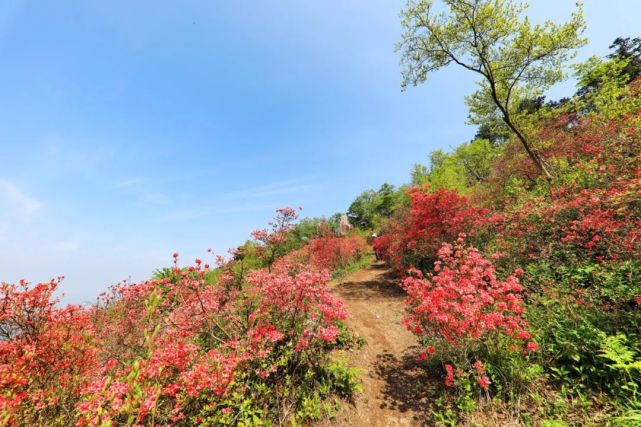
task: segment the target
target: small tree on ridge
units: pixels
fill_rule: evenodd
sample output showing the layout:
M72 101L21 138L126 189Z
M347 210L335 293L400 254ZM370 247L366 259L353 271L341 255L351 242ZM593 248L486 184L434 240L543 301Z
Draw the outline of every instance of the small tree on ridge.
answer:
M542 24L532 24L527 17L522 16L528 5L514 0L442 0L443 12L436 12L433 0L409 0L402 14L402 24L405 30L399 47L403 72L403 87L423 83L429 73L455 63L480 75L479 89L465 100L470 108L470 122L474 124L491 124L507 127L520 141L528 155L548 181L552 176L548 164L535 148L527 134L526 114L519 111L519 105L525 100L536 98L553 85L565 79L564 65L587 40L580 36L585 28L581 4L577 2L577 9L568 22L558 25L549 20Z

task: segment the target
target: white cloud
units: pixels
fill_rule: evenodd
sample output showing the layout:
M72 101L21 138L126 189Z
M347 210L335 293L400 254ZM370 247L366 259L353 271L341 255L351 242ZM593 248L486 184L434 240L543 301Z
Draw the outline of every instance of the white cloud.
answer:
M42 208L43 204L39 201L23 192L18 186L6 180L0 179L0 204L6 205L9 211L20 216L22 219L27 220L31 218Z
M133 187L138 185L142 183L144 179L138 178L132 178L130 179L124 180L117 183L113 185L114 190L115 189L121 189Z

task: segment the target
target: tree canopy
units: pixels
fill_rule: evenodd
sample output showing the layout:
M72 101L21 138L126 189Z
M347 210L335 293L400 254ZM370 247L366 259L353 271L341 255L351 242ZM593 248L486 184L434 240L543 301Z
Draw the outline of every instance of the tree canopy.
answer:
M470 122L474 124L491 124L490 128L506 126L521 142L526 152L542 173L549 179L551 174L545 161L536 150L527 134L527 114L518 110L524 100L537 98L553 85L566 78L565 67L567 62L586 41L581 35L585 27L581 4L567 23L560 24L548 21L542 24L534 24L524 15L527 5L513 0L442 0L442 11L438 12L432 0L409 0L402 14L402 24L405 30L399 47L403 69L403 86L423 84L429 73L454 63L479 75L478 90L465 100L470 108Z
M384 183L377 191L371 190L364 191L350 204L347 214L352 224L359 228L368 230L379 227L383 219L390 216L399 200L400 194L392 184Z

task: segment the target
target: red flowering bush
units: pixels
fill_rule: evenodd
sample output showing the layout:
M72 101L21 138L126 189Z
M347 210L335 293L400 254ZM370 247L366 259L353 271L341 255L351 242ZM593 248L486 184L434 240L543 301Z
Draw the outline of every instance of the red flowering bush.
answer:
M242 289L226 286L226 276L213 285L204 280L208 270L198 263L186 269L175 269L176 279L160 279L116 289L119 296L112 298L103 311L115 311L116 316L95 315L99 330L108 331L126 324L128 329L119 331L120 338L115 349L106 347L99 352L104 365L83 389L77 409L80 415L77 425L94 425L106 422L131 420L136 423L191 424L202 411L210 411L209 418L221 416L223 408L231 417L239 410L228 399L232 392L247 393L249 384L263 382L278 383L288 376L292 381L290 367L322 363L325 343L335 342L338 335L338 321L347 318L342 303L330 294L326 282L329 276L325 273L301 271L296 274L280 274L259 270L250 272ZM145 309L132 312L122 307L141 307ZM128 351L117 352L123 348L122 341Z
M325 268L331 270L346 266L360 259L369 249L366 240L362 237L355 234L347 236L338 236L328 235L316 238L310 242L306 248L310 255L310 260L314 266L321 269Z
M292 207L278 208L276 217L269 223L270 229L257 229L250 234L256 243L257 255L262 259L265 266L270 270L274 261L287 253L287 238L292 229L294 223L298 217L298 213Z
M306 247L302 247L304 248L291 251L276 260L273 265L271 271L278 274L295 274L300 271L316 270L310 261L310 254Z
M272 272L287 273L297 272L301 269L311 269L315 271L321 271L325 270L332 271L343 268L360 260L369 252L369 246L364 238L356 234L345 236L337 236L326 231L320 236L313 239L301 249L295 250L288 253L275 261L272 268Z
M437 256L437 252L443 243L453 241L462 231L470 234L475 231L475 225L482 222L487 210L470 206L468 200L453 190L441 189L432 192L426 187L413 187L408 190L410 205L409 209L398 213L389 223L382 236L375 239L374 246L380 252L383 259L391 265L397 272L401 273L411 266L427 271Z
M340 387L353 387L352 374L333 384L328 354L339 338L341 325L347 314L341 302L331 294L328 285L330 267L338 266L358 255L363 245L358 238L341 239L328 236L325 250L304 250L314 265L305 265L292 257L279 261L279 268L249 270L238 275L234 267L238 260L225 261L218 257L219 266L215 271L198 259L191 266L179 268L177 253L173 255L174 267L158 271L155 279L135 284L125 283L114 286L92 308L58 307L59 301L52 296L58 280L30 287L25 281L18 285L1 283L0 294L0 422L4 425L214 425L232 425L257 419L270 420L282 419L287 413L304 418L312 415L298 411L302 401L327 397L330 392L350 393ZM281 209L270 232L253 233L269 268L281 254L282 246L296 214L292 209ZM324 259L315 254L332 254Z
M581 188L576 186L564 186L553 189L550 198L536 197L519 205L513 205L511 209L496 217L500 234L498 244L517 257L535 257L564 256L573 260L596 261L635 259L641 254L641 204L638 199L641 194L641 169L635 177L610 180L604 187Z
M73 407L79 399L80 391L88 383L88 376L98 365L96 345L98 341L95 337L89 320L88 311L76 306L58 307L59 301L53 297L60 278L47 283L40 283L32 286L24 280L17 284L0 283L0 425L72 425L74 421Z
M427 350L420 357L424 359L437 352L446 363L446 385L453 385L455 378L474 374L481 388L488 388L490 381L480 359L484 356L496 359L496 355L501 353L518 355L525 354L537 348L526 328L529 324L524 320L523 289L517 276L523 272L519 270L502 281L497 277L494 265L472 246L465 246L465 236L461 235L454 245L445 243L438 252L438 260L434 265L434 274L424 277L420 271L413 269L401 284L408 294L406 301L408 314L404 320L405 327L420 337ZM458 368L456 376L453 366Z
M540 124L532 137L537 149L555 171L555 180L566 178L575 183L583 181L585 177L575 175L573 168L589 167L594 160L598 163L602 173L606 173L613 178L629 177L639 164L639 153L641 149L641 110L638 102L641 91L641 78L630 85L630 96L614 101L622 107L623 114L617 115L593 113L585 115L574 112L561 114L557 117ZM540 173L524 151L518 140L512 139L504 145L504 152L495 162L492 173L484 187L494 193L496 201L505 201L502 191L516 180L520 180L530 189L535 186Z

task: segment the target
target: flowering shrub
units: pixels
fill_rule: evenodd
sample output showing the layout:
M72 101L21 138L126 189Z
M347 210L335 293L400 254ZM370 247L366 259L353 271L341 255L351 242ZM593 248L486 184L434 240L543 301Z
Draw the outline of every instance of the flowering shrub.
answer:
M77 306L58 307L58 300L52 296L59 283L60 278L47 283L40 283L32 286L24 280L17 284L0 283L0 425L53 425L66 426L74 423L73 408L79 397L81 389L87 384L88 376L98 365L96 346L98 342L94 335L87 311Z
M595 261L616 261L637 258L641 252L641 207L638 201L641 193L641 169L631 178L612 179L605 187L582 188L575 186L562 186L554 189L550 197L546 199L540 196L513 206L499 217L499 243L514 256L527 258L561 256L574 260Z
M435 274L425 277L419 270L412 270L401 284L407 293L407 315L403 322L408 329L420 337L426 348L420 358L425 359L438 352L446 363L445 385L452 385L457 377L471 374L476 376L477 382L481 388L489 388L490 380L480 359L482 355L494 355L501 352L517 354L525 354L538 348L537 344L531 341L531 335L526 329L528 325L524 318L523 289L517 276L523 273L521 269L503 280L497 278L494 265L472 246L465 246L465 235L460 235L455 244L444 243L438 253L438 260L434 265ZM458 368L456 375L454 367Z
M338 268L343 267L360 259L369 249L367 243L364 238L355 234L344 237L340 236L326 235L312 240L306 248L310 255L310 259L313 265L317 268L334 270Z
M328 232L311 240L307 245L300 249L292 251L275 261L272 270L274 272L295 272L302 268L311 269L315 271L321 271L326 270L333 271L343 268L360 260L369 251L369 247L365 239L357 234L353 234L346 236L336 236Z
M270 229L257 229L250 234L257 244L258 257L262 258L265 265L270 270L276 259L286 254L286 249L287 237L292 229L294 223L298 217L298 213L292 208L287 207L277 209L277 216L269 223Z
M170 424L195 422L190 417L206 408L214 408L223 404L233 391L241 393L253 382L279 382L291 366L321 363L324 343L334 343L338 335L338 321L347 318L341 302L331 295L326 285L328 273L300 271L296 275L271 273L260 270L250 272L242 289L224 286L227 278L221 277L217 284L209 284L205 279L207 270L198 259L196 264L186 269L175 269L176 280L155 280L118 289L119 296L102 310L121 312L129 318L125 323L130 329L119 333L135 352L116 352L109 348L102 349L103 368L81 392L82 402L76 407L81 415L77 425L93 425L116 420L131 420L140 424L156 423ZM139 307L141 302L145 310L133 312L121 310L123 306ZM99 330L108 330L112 326L102 318ZM226 405L226 413L234 413L239 409Z
M470 206L466 198L453 190L441 189L432 192L426 187L413 187L408 190L410 198L410 208L406 211L402 211L389 223L382 236L375 239L374 246L380 251L381 255L397 272L401 273L411 266L426 270L430 268L432 263L437 258L437 251L443 243L452 241L462 232L473 233L475 229L475 224L480 223L488 210Z
M276 260L272 267L272 272L279 274L295 274L300 271L304 270L307 271L316 269L311 263L310 258L310 254L306 247L300 249L291 251Z
M639 108L641 96L641 78L630 85L631 96L611 101L623 109L622 114L614 115L594 113L586 116L574 112L561 114L557 117L540 124L535 134L536 147L556 170L556 180L563 179L576 183L583 181L585 177L576 175L573 169L589 167L595 160L602 172L613 178L629 177L634 169L638 168L638 157L641 146L641 109ZM514 181L522 181L530 191L535 185L539 173L516 139L505 143L504 152L495 162L494 169L486 186L492 190L509 188ZM503 192L495 194L498 201L505 201ZM525 195L520 191L519 196Z
M279 269L253 269L238 277L232 267L236 260L221 263L215 272L198 259L189 267L179 267L176 252L173 267L159 272L154 279L136 284L125 283L114 286L91 308L71 306L60 308L52 295L59 281L30 286L24 281L18 286L3 283L0 288L0 421L9 425L223 425L280 419L288 413L298 417L313 416L298 411L302 401L322 398L342 387L353 387L353 374L329 363L328 352L337 342L346 312L341 302L331 294L328 286L329 270L282 261ZM273 252L295 216L294 210L281 210L272 231L265 234L262 249ZM338 260L355 255L356 239L345 245L339 244ZM333 369L342 374L335 384Z

